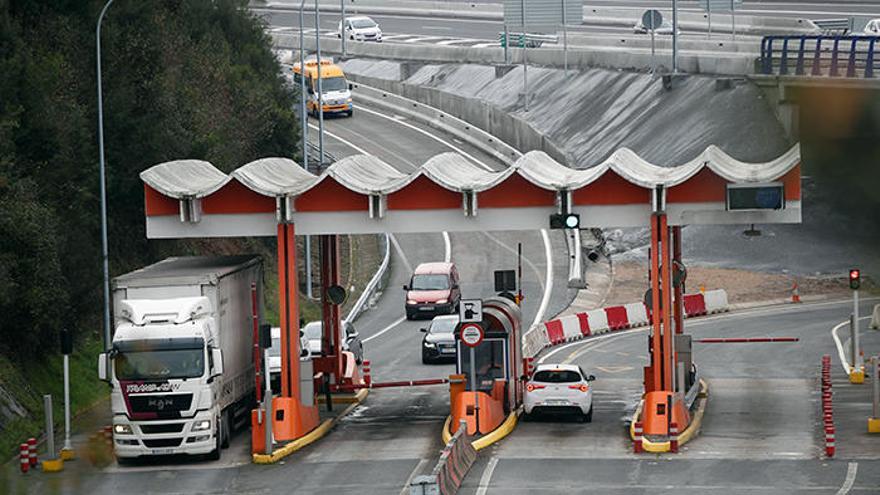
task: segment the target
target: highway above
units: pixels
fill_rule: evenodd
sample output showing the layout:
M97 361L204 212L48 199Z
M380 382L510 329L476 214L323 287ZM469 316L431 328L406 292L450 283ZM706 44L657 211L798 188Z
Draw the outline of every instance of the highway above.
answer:
M369 14L382 28L386 41L410 43L437 43L458 46L497 46L498 33L504 30L501 20L445 17L436 13L429 15L417 15L412 13L392 14ZM667 12L671 7L670 1L650 0L598 0L585 2L584 11L586 18L583 24L569 27L569 34L648 37L633 34L633 27L646 9L660 9ZM746 0L737 11L738 15L797 18L812 20L849 17L880 18L880 2L872 1L823 2L779 1L770 2ZM269 2L251 2L251 10L263 18L270 30L299 30L298 2L291 0L280 0ZM631 18L631 24L611 25L599 21L591 22L591 9L596 9L600 12L597 16L612 9L626 18ZM340 17L338 12L321 12L321 30L329 34L335 31ZM678 3L680 13L703 14L704 12L697 1L682 1ZM682 30L681 39L706 39L707 25L698 29L688 28ZM306 10L305 24L312 34L316 23L313 11ZM495 0L479 0L468 4L500 4ZM347 15L357 15L357 5L348 7ZM723 39L729 37L729 33L714 33L713 38ZM755 37L738 34L737 39L747 39Z

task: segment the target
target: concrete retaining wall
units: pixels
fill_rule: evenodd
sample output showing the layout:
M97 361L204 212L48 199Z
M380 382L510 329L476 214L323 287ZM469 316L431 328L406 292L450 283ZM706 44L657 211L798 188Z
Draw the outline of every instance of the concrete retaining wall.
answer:
M460 63L496 65L505 63L504 50L499 47L482 48L454 46L399 43L363 43L354 42L346 44L347 56L402 61L420 61L430 63ZM643 71L657 67L661 70L668 70L671 65L671 57L660 54L655 58L647 51L629 51L618 48L597 48L570 47L568 53L568 67L577 70L596 68ZM755 55L750 53L707 52L679 53L679 70L692 74L745 75L755 73ZM525 55L530 65L559 68L564 66L564 50L560 47L532 49ZM282 48L300 49L298 35L271 33L275 44ZM321 37L322 53L333 54L341 53L341 41L333 37ZM522 63L523 49L510 48L509 63L518 64ZM306 37L305 50L314 51L316 44L313 37Z

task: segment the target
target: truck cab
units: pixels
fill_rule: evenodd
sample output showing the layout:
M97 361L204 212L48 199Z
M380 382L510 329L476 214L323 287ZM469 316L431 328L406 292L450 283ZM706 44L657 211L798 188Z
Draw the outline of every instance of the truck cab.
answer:
M114 449L117 459L124 460L145 456L188 454L220 459L221 449L227 447L236 425L246 424L255 396L255 371L253 349L253 301L259 301L258 288L262 282L261 260L252 256L171 258L113 279L115 331L109 349L98 357L98 377L110 383Z

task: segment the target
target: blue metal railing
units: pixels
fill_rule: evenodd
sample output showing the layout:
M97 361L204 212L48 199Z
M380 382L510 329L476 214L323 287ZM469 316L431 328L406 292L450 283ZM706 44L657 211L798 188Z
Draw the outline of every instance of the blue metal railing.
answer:
M875 54L875 48L880 48L880 36L839 36L805 35L803 36L767 36L762 39L761 46L760 72L764 74L858 78L875 78L875 69L880 69Z

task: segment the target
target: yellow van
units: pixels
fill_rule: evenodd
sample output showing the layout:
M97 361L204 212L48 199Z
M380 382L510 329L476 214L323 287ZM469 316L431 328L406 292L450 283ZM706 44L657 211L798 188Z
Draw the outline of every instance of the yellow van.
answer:
M341 68L333 63L333 59L322 57L320 65L321 87L323 94L323 113L346 114L350 117L353 113L353 105L351 93L352 85L348 83ZM318 62L314 59L305 60L305 80L307 95L307 111L313 116L318 117ZM303 71L300 64L296 63L293 68L295 85L299 87Z

